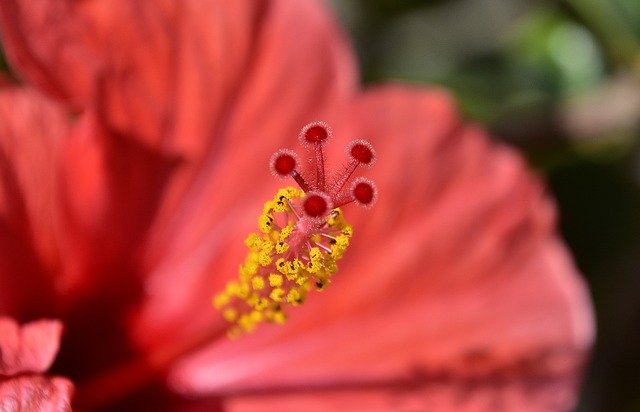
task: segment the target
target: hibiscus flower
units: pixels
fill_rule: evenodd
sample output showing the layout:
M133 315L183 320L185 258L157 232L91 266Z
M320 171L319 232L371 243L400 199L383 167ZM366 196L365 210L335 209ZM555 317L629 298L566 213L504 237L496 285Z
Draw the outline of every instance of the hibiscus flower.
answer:
M589 296L555 228L555 208L541 183L516 152L492 141L481 127L462 120L449 93L433 88L387 84L360 91L352 49L335 20L322 4L314 0L154 1L105 0L1 1L0 28L7 57L22 83L3 82L0 92L0 313L22 323L39 318L59 318L65 328L58 356L49 373L70 378L75 386L74 406L83 410L310 410L563 411L573 407L585 357L594 336ZM339 169L349 140L365 138L375 146L379 161L366 175L377 183L380 197L372 209L345 208L345 216L354 229L351 245L327 291L311 294L303 306L290 311L286 325L262 325L254 332L231 341L226 335L227 323L213 308L210 300L235 278L246 253L245 236L256 230L259 213L281 184L270 176L268 160L277 149L294 146L301 127L320 119L333 126L333 139L325 157Z

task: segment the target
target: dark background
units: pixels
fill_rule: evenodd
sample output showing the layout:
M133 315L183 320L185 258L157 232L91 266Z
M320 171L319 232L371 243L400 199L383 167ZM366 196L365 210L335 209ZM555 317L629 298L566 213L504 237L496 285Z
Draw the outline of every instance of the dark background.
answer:
M466 115L487 125L496 137L520 148L546 180L559 205L562 231L590 287L595 306L598 325L597 343L582 392L578 412L606 411L623 412L640 411L640 252L640 11L640 0L576 0L554 1L500 0L333 0L332 4L348 29L359 54L364 82L369 83L392 79L445 86L455 93Z

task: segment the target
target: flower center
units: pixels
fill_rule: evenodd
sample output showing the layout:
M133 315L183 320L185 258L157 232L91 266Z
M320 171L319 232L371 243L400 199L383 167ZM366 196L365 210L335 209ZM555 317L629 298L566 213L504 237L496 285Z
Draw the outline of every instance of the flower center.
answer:
M352 202L367 208L376 202L377 192L375 185L371 180L362 177L355 179L347 190L346 185L358 166L369 167L374 163L376 155L371 144L363 140L355 140L347 147L348 163L333 174L332 184L326 185L324 146L331 136L331 131L325 123L317 122L305 126L300 134L301 143L313 151L311 171L300 172L297 154L289 149L280 149L271 157L271 170L276 177L285 178L291 175L301 189L290 187L280 189L274 198L266 203L258 221L260 232L250 234L244 242L250 250L246 260L240 267L238 280L229 282L224 291L214 297L214 305L231 324L229 336L236 337L253 330L261 322L286 323L285 305L296 306L304 304L311 289L324 290L337 270L337 261L343 257L353 234L353 228L344 219L340 207Z

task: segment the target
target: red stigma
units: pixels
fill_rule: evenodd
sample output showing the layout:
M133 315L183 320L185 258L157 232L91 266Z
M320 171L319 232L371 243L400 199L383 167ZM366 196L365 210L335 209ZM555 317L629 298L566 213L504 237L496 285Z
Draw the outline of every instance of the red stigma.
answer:
M298 164L298 161L296 153L288 149L282 149L273 154L271 159L270 164L272 172L276 177L285 177L291 175L295 170Z
M331 130L329 126L323 122L315 122L309 124L302 129L300 136L302 143L306 145L323 145L330 139L331 135Z
M349 145L347 149L347 153L353 160L357 162L363 166L368 167L372 166L375 161L376 157L375 151L370 143L365 140L355 140Z
M373 199L373 189L368 184L364 183L360 183L355 186L353 193L355 198L361 203L366 204L370 203Z
M307 130L305 134L305 140L310 143L320 143L327 139L328 135L327 130L320 126L314 126Z
M277 173L283 175L287 175L291 173L295 169L296 163L295 159L293 157L286 154L281 154L276 160L274 164L274 168Z
M351 191L354 201L359 205L367 207L372 205L375 203L377 196L377 189L374 183L368 179L362 177L355 180L352 186Z
M320 217L326 214L330 209L329 203L328 199L324 195L317 193L311 193L306 196L303 205L305 214L311 217Z
M327 170L324 145L331 139L332 130L325 122L317 121L303 127L298 137L309 153L309 161L307 166L302 165L296 153L288 149L282 149L276 152L271 158L271 169L274 176L281 178L290 176L306 194L301 207L300 213L318 222L327 220L332 209L338 208L350 203L355 203L361 206L368 207L374 204L377 198L377 188L372 181L363 177L356 178L355 171L360 168L370 168L376 162L377 156L373 146L368 141L360 139L354 140L346 147L347 163L338 169Z

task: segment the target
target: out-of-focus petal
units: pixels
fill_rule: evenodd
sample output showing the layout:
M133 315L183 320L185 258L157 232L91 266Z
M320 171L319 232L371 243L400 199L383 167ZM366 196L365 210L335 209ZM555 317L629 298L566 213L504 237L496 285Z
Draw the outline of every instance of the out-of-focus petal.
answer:
M68 123L63 111L48 99L32 91L26 91L13 87L2 87L0 93L0 313L22 317L37 316L39 308L46 306L53 280L44 273L47 269L55 271L58 265L58 252L56 244L56 229L59 206L56 202L57 174L57 164L62 140L68 129Z
M565 249L553 235L554 210L539 181L531 175L515 152L491 142L481 129L462 124L449 97L441 92L387 86L369 92L355 102L336 128L336 137L369 138L377 149L379 161L371 174L379 187L379 201L366 217L350 210L346 216L354 217L356 234L344 264L328 291L312 296L302 309L293 311L288 327L269 327L235 342L222 342L185 362L173 372L173 384L189 393L299 391L304 399L305 388L385 391L376 410L394 409L394 398L400 406L416 404L444 411L464 404L456 410L482 411L495 410L494 404L511 411L565 410L574 400L574 389L584 355L593 339L593 321L587 293ZM264 398L274 409L289 402L286 396ZM337 392L346 398L357 399L357 394Z
M64 234L59 241L62 270L55 277L58 291L57 312L64 317L68 332L58 360L61 364L72 365L83 371L97 371L111 367L131 355L132 351L125 320L140 299L143 292L142 280L144 276L139 267L139 257L145 243L145 237L157 210L159 201L175 166L175 159L142 145L136 140L107 129L92 110L86 110L75 122L65 141L64 149L61 153L59 176L60 206L63 210Z
M134 140L109 130L93 111L87 110L75 123L66 140L59 167L60 180L59 189L65 214L65 241L63 246L65 274L60 281L62 289L82 287L104 288L101 277L106 275L110 278L106 283L117 284L121 278L129 278L124 282L133 284L139 281L135 267L139 253L143 246L146 234L159 206L160 200L178 163L176 159L145 147Z
M51 365L58 351L62 329L62 325L59 321L43 320L29 323L21 327L12 318L0 317L0 375L12 375L29 372L45 372Z
M269 138L270 125L296 119L302 113L311 114L336 93L352 88L355 71L352 56L343 45L342 33L314 1L242 0L231 2L174 1L170 0L135 2L124 0L102 0L86 2L67 0L53 2L8 0L0 5L3 38L11 61L26 79L63 100L70 100L81 107L99 105L108 124L123 133L140 139L164 150L173 149L183 154L196 156L221 147L220 136L230 137L237 129L252 130L258 144Z
M47 412L71 412L71 399L73 392L73 384L69 381L63 378L55 377L48 377L37 375L25 375L0 381L0 410L4 412L32 411Z

